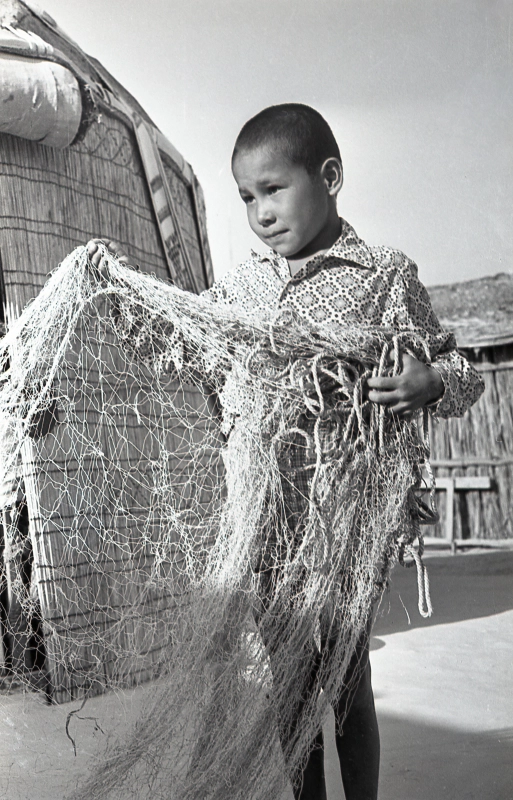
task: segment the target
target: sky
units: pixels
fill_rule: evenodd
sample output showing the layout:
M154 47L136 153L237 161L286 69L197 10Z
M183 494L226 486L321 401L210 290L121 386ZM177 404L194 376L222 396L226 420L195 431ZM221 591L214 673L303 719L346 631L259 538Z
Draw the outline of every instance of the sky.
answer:
M194 168L205 194L209 235L216 277L248 257L250 249L265 249L247 225L245 211L229 169L233 142L245 120L267 105L284 102L302 102L315 106L329 121L341 148L346 179L339 200L339 211L368 243L398 247L417 262L421 279L428 285L454 282L513 270L513 209L511 188L513 175L513 0L204 0L41 0L40 4L85 51L96 57L141 103L157 125Z

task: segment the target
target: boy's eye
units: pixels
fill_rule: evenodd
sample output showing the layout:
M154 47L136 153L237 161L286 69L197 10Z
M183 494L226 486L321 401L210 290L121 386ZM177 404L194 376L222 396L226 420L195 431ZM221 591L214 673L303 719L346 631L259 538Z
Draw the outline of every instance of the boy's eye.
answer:
M241 195L241 198L242 200L246 205L251 203L254 199L252 196L248 195Z
M267 188L267 193L270 194L275 194L280 188L280 187L276 185L272 185Z

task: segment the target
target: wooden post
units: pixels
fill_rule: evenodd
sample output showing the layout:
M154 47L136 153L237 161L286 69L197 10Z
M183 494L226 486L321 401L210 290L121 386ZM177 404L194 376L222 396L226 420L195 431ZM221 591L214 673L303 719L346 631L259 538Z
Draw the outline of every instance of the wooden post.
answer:
M454 534L454 491L481 490L489 490L493 487L490 476L457 476L455 477L444 477L436 478L436 490L444 490L447 492L446 503L446 519L445 526L446 534L445 538L450 544L452 554L456 553L457 547L457 543Z

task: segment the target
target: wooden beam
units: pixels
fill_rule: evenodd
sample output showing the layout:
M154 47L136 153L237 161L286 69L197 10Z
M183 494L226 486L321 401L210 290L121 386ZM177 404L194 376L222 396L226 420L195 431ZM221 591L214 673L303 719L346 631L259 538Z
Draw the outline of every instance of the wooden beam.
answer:
M454 487L456 491L467 490L492 490L492 482L490 476L454 476Z
M494 549L498 550L513 549L513 538L491 540L474 538L464 539L458 538L454 540L456 547L477 547L490 550ZM451 543L444 538L429 536L424 536L424 542L427 547L450 547Z
M475 362L471 365L479 372L492 372L506 370L513 370L513 360L498 363L482 362Z
M434 459L430 461L431 466L435 468L454 468L477 467L496 467L513 465L513 456L508 456L500 458L486 458L475 456L447 459Z
M456 476L454 477L444 477L436 478L436 489L448 490L449 486L451 486L453 491L456 490L462 491L467 490L492 490L492 479L488 476Z

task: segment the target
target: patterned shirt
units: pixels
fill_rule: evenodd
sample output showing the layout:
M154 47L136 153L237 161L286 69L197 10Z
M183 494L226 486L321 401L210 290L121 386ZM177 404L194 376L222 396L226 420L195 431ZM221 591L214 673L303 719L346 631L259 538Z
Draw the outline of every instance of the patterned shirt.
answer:
M252 253L252 257L202 293L202 297L216 303L224 303L249 315L268 314L270 310L287 306L316 326L346 326L385 327L399 332L414 331L426 340L434 367L441 376L445 389L441 399L429 407L433 415L444 418L463 415L476 401L484 390L484 384L477 372L458 351L454 335L443 330L433 310L427 291L418 278L416 264L399 251L383 246L367 246L346 221L342 220L341 236L326 253L313 257L291 278L287 260L272 250L262 254Z

